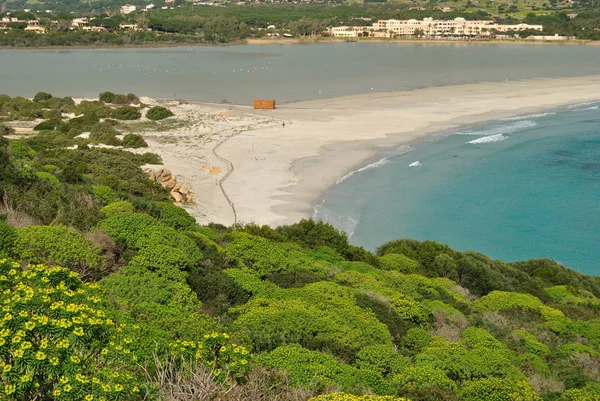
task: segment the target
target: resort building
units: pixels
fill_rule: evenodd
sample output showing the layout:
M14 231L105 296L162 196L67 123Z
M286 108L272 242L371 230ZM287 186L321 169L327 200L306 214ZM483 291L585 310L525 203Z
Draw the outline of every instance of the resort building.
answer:
M421 20L412 19L408 20L380 20L376 22L370 27L351 27L347 26L330 28L329 32L332 36L339 37L357 37L359 32L368 31L371 37L415 36L436 38L441 37L488 37L492 36L497 32L519 32L527 30L543 31L543 27L540 25L519 24L515 25L501 25L489 20L466 20L460 17L452 20L435 20L432 18L425 18Z
M104 27L100 26L84 26L82 29L87 32L101 32L106 31L108 30Z
M119 25L120 29L124 30L137 31L139 30L138 25L134 23L135 24L121 24Z
M76 18L72 20L71 24L72 28L79 28L85 25L89 24L89 19L86 17L82 17L84 18Z
M124 14L129 14L135 11L136 11L137 7L133 5L125 5L121 7L121 13Z
M25 26L24 31L29 32L33 32L39 34L44 34L46 33L46 29L45 28L38 25L30 25L26 27Z
M328 33L332 36L337 37L341 37L352 38L362 36L366 31L368 34L368 36L372 36L373 26L344 26L340 27L335 27L330 29Z

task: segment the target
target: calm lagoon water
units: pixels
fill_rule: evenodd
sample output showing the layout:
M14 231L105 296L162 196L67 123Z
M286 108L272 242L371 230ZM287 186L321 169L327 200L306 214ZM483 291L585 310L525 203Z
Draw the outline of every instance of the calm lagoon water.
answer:
M338 43L334 44L232 46L149 49L71 50L0 50L0 94L32 96L40 90L63 96L94 97L104 90L163 98L172 97L194 100L249 104L253 98L273 98L280 102L381 91L405 90L413 88L472 82L597 74L600 63L600 48L583 46L528 45L434 44Z
M578 271L600 275L600 112L598 104L587 104L517 119L496 121L455 132L448 132L440 139L419 143L403 154L385 158L342 181L328 192L322 204L316 206L316 215L347 231L351 236L351 241L371 249L395 238L433 239L461 250L475 250L505 261L542 257L552 258Z

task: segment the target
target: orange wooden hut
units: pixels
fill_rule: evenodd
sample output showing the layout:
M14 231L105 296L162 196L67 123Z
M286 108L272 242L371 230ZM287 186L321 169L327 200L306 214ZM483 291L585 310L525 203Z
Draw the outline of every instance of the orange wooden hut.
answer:
M275 100L254 100L254 109L275 109Z

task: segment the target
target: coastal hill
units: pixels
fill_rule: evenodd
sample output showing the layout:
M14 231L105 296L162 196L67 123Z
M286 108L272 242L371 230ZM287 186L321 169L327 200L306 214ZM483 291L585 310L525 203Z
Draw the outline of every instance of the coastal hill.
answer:
M57 3L36 3L25 7L22 2L4 3L6 9L0 12L0 47L86 46L91 47L184 44L210 44L243 43L249 40L260 40L269 44L290 36L297 41L333 40L330 28L335 27L353 26L357 28L371 26L379 20L405 20L431 18L438 21L459 19L493 22L507 28L491 34L487 27L485 35L461 35L459 31L450 28L441 35L405 34L377 29L377 40L402 39L439 39L488 40L492 38L500 40L512 40L541 35L539 26L543 26L543 36L564 36L564 40L600 40L600 14L597 6L586 1L564 2L537 0L501 2L483 1L464 2L424 3L402 2L351 4L279 4L215 5L186 3L177 5L143 4L120 8L121 2L102 4L103 8L95 2ZM520 23L539 27L535 29L519 27Z
M105 92L96 100L81 101L39 93L32 99L0 95L0 304L0 363L2 400L233 400L393 401L406 400L588 401L600 398L600 279L578 273L546 258L505 264L474 251L460 252L437 242L399 239L381 245L374 253L349 243L345 234L324 223L306 220L282 226L199 224L184 208L174 205L170 189L141 169L145 166L169 165L157 155L147 152L144 126L157 133L182 123L168 107L152 105L148 99Z

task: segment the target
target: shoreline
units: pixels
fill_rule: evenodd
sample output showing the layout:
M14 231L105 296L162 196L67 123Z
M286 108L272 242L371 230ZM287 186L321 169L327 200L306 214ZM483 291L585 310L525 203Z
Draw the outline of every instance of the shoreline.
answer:
M416 143L447 131L500 118L513 117L583 102L600 101L600 75L586 77L542 79L496 83L480 83L417 89L409 91L348 96L283 104L271 112L261 111L256 114L289 122L285 126L272 124L265 129L249 130L246 135L233 136L220 150L222 155L233 162L236 170L223 185L229 196L236 205L239 222L275 225L288 224L313 216L314 207L340 178L380 158L381 153L402 146Z
M374 38L355 40L342 39L338 38L316 37L318 38L289 38L283 39L259 38L245 39L223 44L167 42L145 43L134 45L101 45L47 46L18 47L0 46L0 51L15 50L19 51L72 50L104 50L127 49L158 49L200 47L214 47L279 45L349 43L347 44L364 43L414 44L432 44L447 45L451 44L474 45L517 45L521 44L530 45L592 46L600 46L600 41L584 40L552 41L514 40L474 40L424 39L388 39Z

